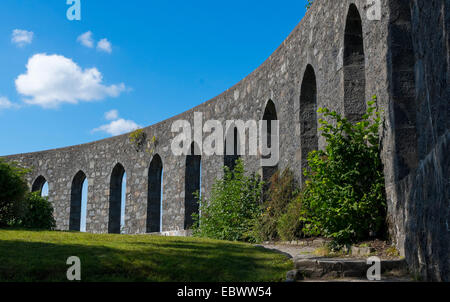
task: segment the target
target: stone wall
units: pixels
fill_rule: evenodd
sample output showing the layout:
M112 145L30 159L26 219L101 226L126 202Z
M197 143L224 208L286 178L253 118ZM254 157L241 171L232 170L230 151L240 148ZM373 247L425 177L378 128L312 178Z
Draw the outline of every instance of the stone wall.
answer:
M9 156L6 158L33 169L28 178L30 188L40 175L49 182L49 198L54 206L58 230L68 230L70 225L73 179L81 170L88 178L87 232L108 233L111 192L111 175L119 162L127 174L125 233L144 233L156 230L158 222L148 222L147 215L154 215L147 202L156 199L149 190L149 177L154 184L150 164L156 155L160 157L163 170L162 232L166 234L184 234L185 222L186 187L191 192L191 171L186 171L186 156L174 156L171 150L171 143L176 134L171 132L172 123L177 120L187 120L193 125L194 112L203 112L203 120L217 119L225 125L225 120L262 120L268 103L273 102L280 125L280 154L279 169L290 167L300 182L302 163L308 150L325 145L317 130L317 117L310 118L314 108L327 107L355 119L364 107L363 101L377 94L385 123L382 131L382 159L385 166L390 226L393 239L414 269L419 269L425 277L438 279L448 278L448 243L439 243L439 237L448 236L448 170L448 162L445 158L448 148L448 46L448 1L431 0L415 1L399 0L381 0L381 20L371 20L368 16L369 5L367 0L316 0L306 15L278 49L256 70L237 84L213 99L177 116L143 129L147 137L157 139L151 153L130 143L128 134L88 144L47 151ZM201 192L207 195L215 179L223 174L224 156L201 156ZM250 172L262 172L260 156L242 155L245 165ZM411 137L404 134L413 133L412 140L401 141L400 137ZM402 40L405 32L410 34L410 40ZM411 98L417 106L410 110ZM401 59L405 53L410 61ZM429 200L425 207L423 199ZM436 226L432 221L441 221Z
M450 199L449 192L450 168L448 156L450 152L449 143L450 101L449 82L449 49L450 0L423 0L405 1L395 0L390 3L391 14L388 63L390 64L390 88L389 121L386 133L390 136L385 147L387 190L392 237L414 271L427 280L440 280L449 281L450 237L449 221Z

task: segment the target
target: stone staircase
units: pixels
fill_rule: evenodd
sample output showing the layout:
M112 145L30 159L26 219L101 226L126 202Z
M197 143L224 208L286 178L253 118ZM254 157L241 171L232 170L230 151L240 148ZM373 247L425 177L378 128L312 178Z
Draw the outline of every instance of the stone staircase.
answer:
M295 270L287 272L286 282L329 281L351 281L355 282L360 281L368 282L367 273L368 269L372 266L372 263L367 264L367 259L345 258L332 258L314 257L306 255L293 258ZM403 258L398 260L381 260L380 264L381 276L381 282L390 282L414 281L408 274L406 262Z

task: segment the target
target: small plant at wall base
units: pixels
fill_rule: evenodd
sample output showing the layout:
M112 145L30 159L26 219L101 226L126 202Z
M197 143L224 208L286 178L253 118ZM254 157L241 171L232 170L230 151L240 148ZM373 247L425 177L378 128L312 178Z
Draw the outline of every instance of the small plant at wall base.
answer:
M224 167L225 172L223 178L218 180L213 184L211 193L209 199L199 200L200 206L200 214L193 213L193 235L199 237L206 237L216 239L235 241L256 241L250 231L255 219L260 211L262 183L260 176L253 174L249 176L245 174L243 161L240 159L236 161L236 165L232 171L228 167Z
M288 206L299 194L299 188L295 180L293 172L288 167L282 172L276 171L269 181L269 186L265 194L264 203L262 207L261 213L256 220L253 228L255 237L259 241L271 241L280 239L280 235L278 231L278 226L280 219L287 211Z
M285 213L279 217L277 224L277 231L281 240L286 241L290 241L301 238L306 237L302 229L303 225L301 218L302 208L302 193L300 193L287 205Z
M309 154L308 161L310 169L303 172L307 178L302 200L301 220L304 225L303 232L308 235L313 236L319 235L334 239L333 243L337 246L363 240L372 236L383 237L386 231L385 225L386 205L383 170L380 155L379 139L380 113L376 111L376 96L368 104L368 109L361 122L353 124L335 112L322 107L318 112L324 116L333 120L333 124L322 119L318 121L322 125L320 129L327 142L326 150L314 151Z

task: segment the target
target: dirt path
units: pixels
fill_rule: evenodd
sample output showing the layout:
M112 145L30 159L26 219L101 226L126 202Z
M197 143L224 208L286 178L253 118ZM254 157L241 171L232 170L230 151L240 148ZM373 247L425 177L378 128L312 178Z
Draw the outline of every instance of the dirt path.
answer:
M258 246L263 247L267 249L276 251L281 253L284 254L290 258L307 258L314 257L313 253L314 251L317 247L307 246L291 245L273 244L261 244L256 246Z

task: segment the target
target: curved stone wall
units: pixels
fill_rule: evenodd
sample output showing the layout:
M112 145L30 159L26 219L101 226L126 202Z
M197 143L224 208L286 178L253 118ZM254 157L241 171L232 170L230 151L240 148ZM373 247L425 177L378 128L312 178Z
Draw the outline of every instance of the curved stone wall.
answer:
M150 188L163 176L162 232L182 231L189 224L185 218L186 201L190 198L191 175L199 175L186 169L194 159L187 160L185 156L175 156L171 151L171 142L176 134L171 132L172 123L177 120L187 120L193 125L194 112L203 112L203 120L216 119L225 124L225 120L262 120L268 102L273 102L276 115L280 123L280 154L279 169L290 167L301 182L301 169L307 151L318 146L323 149L324 142L317 133L317 117L310 117L316 108L325 106L355 119L364 107L363 101L376 94L384 114L385 127L382 131L382 157L385 167L391 233L394 241L416 270L419 266L418 253L426 252L417 250L416 241L422 239L411 239L404 215L408 204L415 204L418 199L410 200L411 187L398 187L419 165L419 157L426 162L417 173L423 175L430 164L429 153L438 154L445 144L440 143L439 151L433 149L438 140L424 143L425 148L419 147L421 138L426 141L427 133L414 132L416 136L405 144L401 143L402 133L419 128L429 117L422 107L412 109L413 113L405 123L401 123L404 106L417 102L420 91L438 91L439 96L431 95L447 113L449 104L442 101L449 93L436 86L434 80L448 84L448 42L442 50L447 50L447 55L440 58L422 58L430 51L426 49L418 50L418 42L432 30L421 18L439 15L440 9L449 10L438 0L381 0L377 1L357 0L316 0L311 9L277 50L256 70L237 84L213 99L175 117L143 129L147 137L156 139L153 152L147 152L131 143L127 134L87 144L54 150L5 157L33 169L28 178L30 186L42 175L49 183L49 198L54 206L58 230L70 229L71 208L74 178L81 170L88 180L89 189L86 224L88 233L108 233L113 168L120 163L127 175L125 222L124 232L131 234L159 230L158 223L152 223L147 217L159 217L158 207L148 203L156 198ZM201 156L201 193L207 195L215 179L223 174L224 156ZM433 278L448 279L448 246L436 243L439 239L433 237L429 244L440 249L424 266L434 272ZM262 172L260 156L242 155L245 165L249 171ZM448 221L448 189L447 200L438 202L439 208L447 210L441 217L442 225L435 230L448 237L448 229L442 228ZM437 127L436 137L448 132L448 120L440 114L431 128ZM426 68L433 59L439 60L447 68L433 78L431 69ZM443 31L436 36L436 41L448 41L448 17L442 12ZM411 80L411 76L431 77L427 87L415 87L416 80ZM380 4L381 19L374 21L372 1ZM398 37L398 31L410 34L410 40L405 41ZM406 53L413 56L413 60L403 62L400 57ZM422 56L419 65L410 66ZM155 157L159 164L150 166ZM405 73L401 73L405 63L408 67ZM411 250L405 251L405 240ZM403 152L413 154L403 158Z

